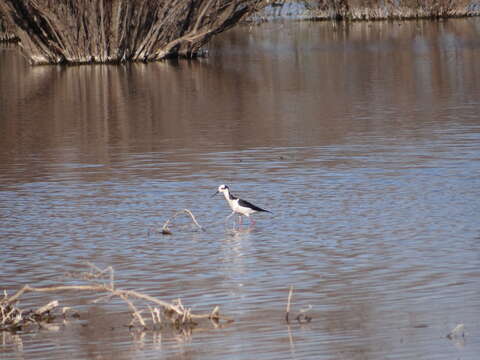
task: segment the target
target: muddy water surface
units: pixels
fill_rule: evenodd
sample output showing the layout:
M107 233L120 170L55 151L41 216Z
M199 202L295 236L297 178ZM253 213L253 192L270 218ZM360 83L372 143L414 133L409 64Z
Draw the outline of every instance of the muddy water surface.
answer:
M0 358L70 359L407 359L477 359L480 352L480 46L480 21L475 19L436 22L358 23L348 26L325 23L277 23L235 29L213 40L208 59L119 66L29 67L14 46L0 47L0 287L12 292L24 284L43 286L69 282L64 273L82 270L84 261L115 268L116 286L146 293L169 301L179 297L195 311L210 311L216 304L236 322L220 330L206 325L189 334L151 332L133 333L126 328L125 306L117 301L88 304L95 296L74 294L30 295L22 303L26 308L57 298L80 311L80 320L57 324L58 328L0 334ZM218 185L228 183L234 193L274 213L257 215L257 225L234 230L222 221L230 212L223 197L210 198ZM172 237L154 233L176 210L190 208L207 231L174 228ZM295 285L293 308L297 311L310 305L311 323L286 325L283 319L289 285ZM451 341L444 336L459 323L465 324L467 337Z

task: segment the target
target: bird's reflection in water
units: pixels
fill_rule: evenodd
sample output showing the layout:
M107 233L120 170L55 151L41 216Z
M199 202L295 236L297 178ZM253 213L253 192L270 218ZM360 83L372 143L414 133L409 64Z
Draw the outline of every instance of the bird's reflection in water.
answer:
M249 277L249 262L253 261L250 252L252 251L251 240L252 233L254 229L247 226L243 226L241 227L228 229L222 242L221 251L222 271L225 277L225 280L223 286L227 288L229 295L236 299L242 299L245 295L243 289L244 286Z

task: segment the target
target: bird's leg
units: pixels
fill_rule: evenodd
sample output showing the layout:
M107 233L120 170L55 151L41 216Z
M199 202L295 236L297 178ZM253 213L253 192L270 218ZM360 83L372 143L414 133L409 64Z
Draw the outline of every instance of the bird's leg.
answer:
M240 216L239 214L239 225L243 224L242 223L242 219L243 219L241 214Z
M239 222L238 216L239 216L238 214L234 212L235 213L234 218L235 219L234 223L233 230L235 230Z
M226 224L228 219L236 213L232 211L232 213L225 218L225 224Z
M255 221L253 217L248 218L250 219L251 225L253 225L254 226L256 222Z

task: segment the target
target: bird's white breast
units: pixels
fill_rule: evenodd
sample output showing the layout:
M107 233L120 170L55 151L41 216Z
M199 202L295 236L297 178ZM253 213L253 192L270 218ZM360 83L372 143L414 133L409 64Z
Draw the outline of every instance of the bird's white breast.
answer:
M229 200L230 207L231 207L233 211L240 212L240 206L238 205L239 201L239 199L234 199L236 200Z

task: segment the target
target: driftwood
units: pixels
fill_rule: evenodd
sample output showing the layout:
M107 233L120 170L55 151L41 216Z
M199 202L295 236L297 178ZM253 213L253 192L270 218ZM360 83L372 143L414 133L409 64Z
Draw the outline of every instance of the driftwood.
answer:
M253 12L263 1L256 0L107 0L1 0L0 10L10 24L14 25L23 50L32 64L59 63L98 63L132 61L153 61L176 56L195 57L202 47L212 36L230 28L243 18Z
M232 322L233 320L220 314L218 305L211 312L201 314L192 313L190 309L184 306L179 298L172 303L132 290L117 289L114 284L114 273L113 268L109 267L103 271L94 265L90 264L91 271L81 274L81 279L89 281L89 285L66 285L43 287L34 287L26 285L10 297L5 293L0 302L0 330L15 331L31 324L41 325L52 321L54 317L51 312L59 306L59 302L55 300L35 310L25 311L19 308L17 304L21 297L28 293L55 293L69 291L94 293L102 296L93 302L107 301L114 297L122 299L127 305L132 315L133 319L129 326L144 330L161 328L169 324L178 329L190 329L196 326L198 321L204 319L210 320L215 327L222 322ZM147 309L140 309L135 301L140 301L147 304L151 317L145 317L141 314ZM62 316L66 317L66 312L72 309L65 307L62 311ZM101 281L108 272L110 281L106 282ZM79 315L74 313L74 317Z

